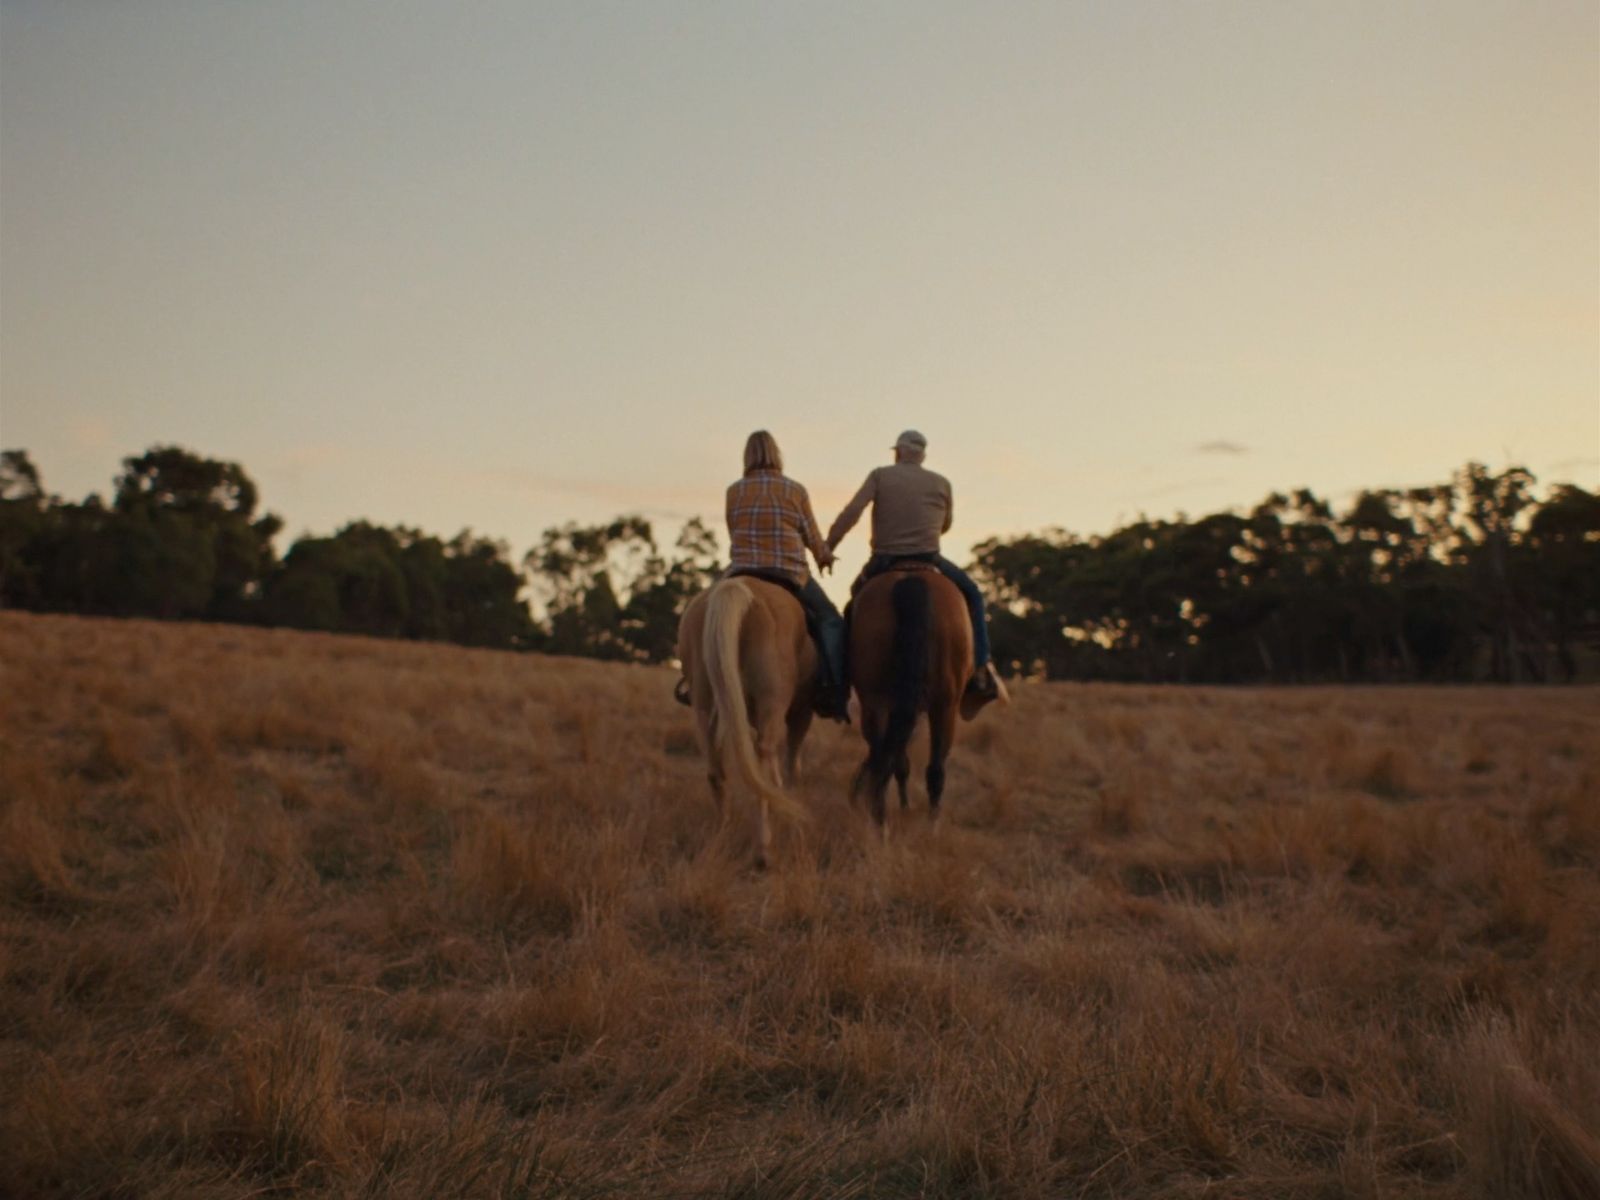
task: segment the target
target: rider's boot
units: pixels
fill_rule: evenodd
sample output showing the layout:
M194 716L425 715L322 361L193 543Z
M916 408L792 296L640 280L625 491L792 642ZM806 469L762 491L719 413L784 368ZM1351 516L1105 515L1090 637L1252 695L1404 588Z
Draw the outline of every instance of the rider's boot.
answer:
M814 693L813 710L817 715L826 719L849 723L848 708L849 689L847 685L833 682L824 675L819 675Z

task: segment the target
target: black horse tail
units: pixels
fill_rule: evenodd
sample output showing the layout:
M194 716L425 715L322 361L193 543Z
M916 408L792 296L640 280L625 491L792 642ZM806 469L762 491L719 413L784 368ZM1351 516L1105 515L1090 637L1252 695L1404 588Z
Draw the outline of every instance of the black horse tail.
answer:
M894 654L894 682L891 708L883 736L873 751L873 772L877 778L886 778L907 749L926 695L928 671L932 602L927 582L916 572L897 580L891 591L891 604L895 619Z

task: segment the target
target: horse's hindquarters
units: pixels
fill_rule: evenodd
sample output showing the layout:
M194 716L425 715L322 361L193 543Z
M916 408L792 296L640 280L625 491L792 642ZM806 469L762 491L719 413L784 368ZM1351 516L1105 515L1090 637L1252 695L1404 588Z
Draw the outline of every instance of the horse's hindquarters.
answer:
M766 816L769 806L794 819L805 814L783 790L783 780L797 744L787 719L801 680L797 638L805 639L804 612L797 600L780 587L754 578L724 579L690 603L680 623L679 645L707 758L712 791L721 804L724 774L728 774L758 798L758 862L764 862L770 838Z
M852 604L848 646L850 678L864 708L872 697L887 703L900 670L895 661L895 634L898 627L894 600L896 587L902 585L902 598L908 588L925 588L928 633L922 651L927 686L919 689L917 709L926 713L934 696L945 692L953 683L958 695L970 674L973 653L970 617L959 588L934 569L882 573L864 585Z
M972 666L972 632L964 599L955 585L934 571L886 572L864 586L854 602L850 635L851 676L861 702L861 727L869 753L857 774L855 788L867 787L874 818L881 826L885 819L884 792L891 774L903 778L908 769L907 751L919 715L928 715L930 732L926 780L931 808L936 814L944 784L944 760L953 741L957 708Z

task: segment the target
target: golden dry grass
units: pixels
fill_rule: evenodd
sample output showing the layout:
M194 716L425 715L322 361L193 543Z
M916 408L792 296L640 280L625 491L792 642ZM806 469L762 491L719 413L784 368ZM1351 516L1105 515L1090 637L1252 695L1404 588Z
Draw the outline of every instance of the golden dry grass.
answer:
M861 750L852 732L819 728L807 750L809 830L780 832L775 869L754 874L748 824L719 828L689 725L662 670L275 631L0 614L0 1192L21 1196L878 1196L1579 1197L1600 1195L1600 694L1593 690L1222 690L1023 684L1012 709L964 727L952 760L945 827L930 833L916 803L881 849L843 797Z

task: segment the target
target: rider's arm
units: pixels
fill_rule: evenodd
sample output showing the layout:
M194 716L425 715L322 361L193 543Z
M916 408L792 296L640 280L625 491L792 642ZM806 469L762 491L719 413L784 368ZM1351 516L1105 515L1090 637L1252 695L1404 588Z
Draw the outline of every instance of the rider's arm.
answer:
M950 530L953 520L953 491L947 484L944 495L946 511L940 533L946 533Z
M857 493L839 514L831 527L826 540L830 548L834 548L855 525L869 503L874 500L876 492L876 471L870 473Z
M808 494L803 486L798 486L796 498L799 510L800 530L803 540L820 567L832 562L834 557L830 547L821 534Z

